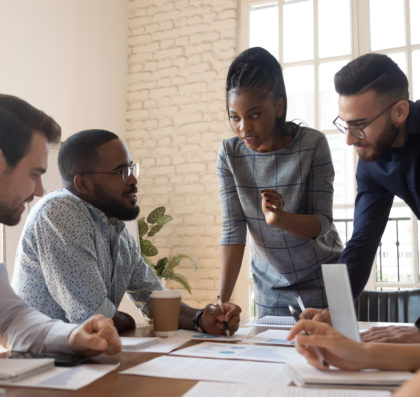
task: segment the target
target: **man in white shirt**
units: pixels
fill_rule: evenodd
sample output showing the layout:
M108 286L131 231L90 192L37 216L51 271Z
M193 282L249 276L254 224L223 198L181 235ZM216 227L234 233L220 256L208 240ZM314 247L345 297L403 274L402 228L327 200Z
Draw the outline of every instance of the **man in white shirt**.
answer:
M0 222L9 225L17 225L26 206L34 197L43 195L41 176L46 171L47 165L48 144L60 141L61 129L53 119L24 101L16 97L0 94ZM114 354L121 350L120 340L111 320L101 315L93 316L79 326L52 319L28 307L11 289L4 264L0 263L0 336L7 339L8 344L16 351L48 352L91 355L102 353Z

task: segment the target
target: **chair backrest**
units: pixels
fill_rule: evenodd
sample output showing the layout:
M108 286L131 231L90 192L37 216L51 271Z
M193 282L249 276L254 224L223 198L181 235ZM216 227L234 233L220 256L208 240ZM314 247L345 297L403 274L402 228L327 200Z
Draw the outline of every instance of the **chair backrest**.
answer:
M420 316L420 289L408 289L410 290L387 291L381 291L363 290L355 305L358 321L381 322L399 322L414 323Z

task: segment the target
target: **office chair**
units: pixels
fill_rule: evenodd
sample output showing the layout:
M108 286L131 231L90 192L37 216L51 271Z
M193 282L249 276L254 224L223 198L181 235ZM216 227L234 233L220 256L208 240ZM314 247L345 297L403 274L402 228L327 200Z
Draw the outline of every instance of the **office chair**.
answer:
M410 290L385 291L363 290L355 305L358 321L381 322L397 322L414 323L420 316L420 289L408 289Z

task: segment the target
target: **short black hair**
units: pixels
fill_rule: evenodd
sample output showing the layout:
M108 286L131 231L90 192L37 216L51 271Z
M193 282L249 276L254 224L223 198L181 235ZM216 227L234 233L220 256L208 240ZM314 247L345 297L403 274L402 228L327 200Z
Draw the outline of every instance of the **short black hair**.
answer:
M379 96L385 95L393 97L393 99L408 99L409 95L408 88L408 79L396 63L391 58L384 54L368 53L357 58L351 61L335 74L334 82L337 93L345 96L362 94L368 91L372 90Z
M96 149L100 146L115 139L119 139L118 135L106 130L96 129L91 129L78 132L68 138L61 146L58 157L58 164L64 187L72 190L74 177L93 170L96 163L99 159Z
M244 89L242 90L255 89L272 93L274 101L276 101L282 98L284 101L284 113L278 122L279 127L283 130L285 122L287 107L287 98L284 80L282 70L280 65L276 58L263 48L259 47L252 47L240 53L233 61L229 68L226 81L226 104L228 101L228 96L230 91L237 89Z
M42 111L29 104L29 103L15 96L3 94L0 94L0 148L4 155L9 166L14 167L27 153L34 132L38 132L45 135L49 143L58 143L61 136L61 127L49 116Z

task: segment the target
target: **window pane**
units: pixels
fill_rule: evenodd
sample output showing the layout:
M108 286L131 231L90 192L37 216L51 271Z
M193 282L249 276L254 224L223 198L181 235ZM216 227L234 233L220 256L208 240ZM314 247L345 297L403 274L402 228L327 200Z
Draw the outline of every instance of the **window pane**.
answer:
M318 3L319 55L321 57L326 57L342 55L346 55L351 53L351 34L350 23L351 19L350 10L350 0L319 0Z
M291 62L304 60L313 58L313 0L303 0L301 1L284 5L283 10L283 58L284 62Z
M333 215L334 223L341 239L344 245L350 239L353 231L353 220L354 212L353 208L339 209L335 208L333 211Z
M333 163L335 171L334 188L334 205L341 204L345 204L354 205L354 194L355 190L354 185L355 176L354 161L354 149L346 144L346 140L344 135L338 132L333 134L326 134L330 148ZM353 217L353 213L346 215L351 218Z
M407 75L407 67L406 54L403 52L399 52L397 53L388 53L387 55L395 61L403 72Z
M382 237L380 246L377 253L377 280L384 282L413 282L413 273L412 269L413 263L412 250L412 231L409 208L398 208L393 207L391 211L389 220L384 233Z
M249 40L250 47L260 46L266 49L274 56L278 59L279 35L278 7L277 3L270 3L259 6L254 6L250 8L250 16Z
M404 0L370 0L370 25L371 29L370 33L371 37L371 49L374 50L397 47L405 45Z
M420 25L418 19L419 14L420 16L420 0L411 0L410 3L410 13L411 19L410 17L411 37L411 43L414 44L419 44L420 42Z
M287 106L287 119L292 120L297 119L304 122L310 126L314 126L314 68L312 65L284 68L284 77L288 101Z
M348 60L343 60L343 61L323 63L319 65L319 125L321 130L325 130L336 129L332 123L337 114L337 107L338 95L335 90L334 85L334 76L336 72L348 62Z
M420 99L420 50L417 50L412 52L412 67L413 79L412 77L413 83L413 99L416 100Z

